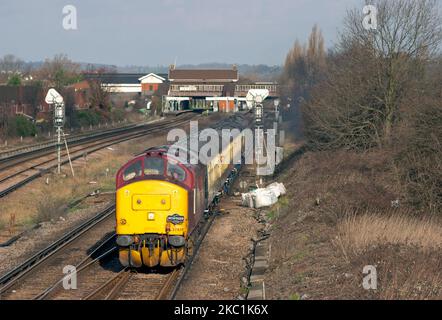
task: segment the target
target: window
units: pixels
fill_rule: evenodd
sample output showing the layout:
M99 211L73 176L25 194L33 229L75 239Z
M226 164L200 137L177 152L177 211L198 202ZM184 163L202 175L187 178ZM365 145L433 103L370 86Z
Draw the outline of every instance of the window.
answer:
M186 173L184 169L183 169L177 164L173 162L169 161L167 165L167 175L172 178L179 181L185 181L186 177Z
M140 177L142 173L142 166L141 161L137 161L126 168L123 174L123 180L125 181L129 181L137 177Z
M156 158L148 157L150 158L145 158L144 167L144 174L147 175L163 175L164 173L164 162L162 158Z

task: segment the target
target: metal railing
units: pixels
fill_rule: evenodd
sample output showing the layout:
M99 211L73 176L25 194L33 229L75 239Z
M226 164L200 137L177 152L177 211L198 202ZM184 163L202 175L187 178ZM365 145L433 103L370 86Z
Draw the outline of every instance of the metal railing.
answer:
M256 89L266 89L270 91L268 92L275 93L278 91L278 85L274 84L256 84L254 85L236 85L235 88L235 92L248 92L249 90Z
M220 93L223 91L224 87L223 85L171 85L170 87L170 91L175 92L216 92Z

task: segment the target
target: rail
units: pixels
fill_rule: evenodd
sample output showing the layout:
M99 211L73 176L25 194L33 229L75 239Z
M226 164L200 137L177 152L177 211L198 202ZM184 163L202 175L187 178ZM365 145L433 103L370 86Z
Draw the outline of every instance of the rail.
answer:
M59 251L63 248L77 239L86 232L115 212L115 205L111 205L103 210L93 217L72 230L59 239L35 254L27 260L0 277L0 295L17 283L22 278L33 270L47 259Z

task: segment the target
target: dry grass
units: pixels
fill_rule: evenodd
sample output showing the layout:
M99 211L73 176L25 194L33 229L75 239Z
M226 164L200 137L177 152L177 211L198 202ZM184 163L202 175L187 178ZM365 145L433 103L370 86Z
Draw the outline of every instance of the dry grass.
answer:
M322 212L316 217L320 218L324 212L329 213L327 218L331 218L336 222L343 217L346 210L357 211L368 209L379 211L389 210L391 206L391 201L402 198L393 173L389 172L385 169L389 164L386 156L379 152L370 154L361 154L345 152L307 152L300 160L291 166L287 166L286 170L276 179L284 182L286 187L296 200L298 210L307 213L313 210ZM317 198L320 202L320 206L314 206Z
M442 224L440 216L427 214L410 207L388 154L375 151L369 153L339 152L308 152L278 175L276 180L284 183L288 191L287 197L289 204L273 222L271 241L272 248L271 275L267 280L270 290L269 297L285 299L295 292L302 294L306 293L314 299L442 299ZM376 265L378 276L378 291L369 291L362 289L363 269L367 265ZM393 209L391 203L398 199L401 207ZM295 280L297 274L307 274L300 282ZM284 241L280 240L283 234Z
M376 246L389 245L404 245L419 248L425 251L437 249L442 247L442 226L433 219L429 218L417 218L408 216L404 214L392 214L376 215L367 213L362 215L351 215L344 219L337 225L338 235L336 242L342 250L345 257L349 260L349 256L362 254L366 251Z
M39 200L36 205L36 211L35 215L32 220L36 223L39 223L51 220L58 217L63 215L66 209L66 205L63 197L58 196L54 196L52 193L48 193L46 198Z
M393 244L385 244L372 247L362 254L352 257L351 263L347 265L346 272L352 274L361 276L354 277L348 282L342 284L341 290L348 290L354 293L350 296L364 299L396 300L400 299L415 300L442 299L442 249L434 249L423 251L416 247L409 245ZM374 265L377 271L378 287L376 291L368 291L361 288L362 275L362 268L367 265Z

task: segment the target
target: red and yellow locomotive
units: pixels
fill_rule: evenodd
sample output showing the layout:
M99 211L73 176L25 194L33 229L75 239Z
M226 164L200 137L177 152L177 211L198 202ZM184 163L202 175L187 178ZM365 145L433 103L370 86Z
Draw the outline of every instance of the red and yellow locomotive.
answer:
M231 175L237 171L239 164L227 163L224 159L237 159L237 152L241 153L241 136L238 136L217 155L211 158L206 165L184 163L177 157L171 156L168 151L171 146L164 146L152 148L131 160L121 168L117 174L116 193L116 230L120 262L125 266L137 267L176 266L185 262L193 234L202 220L205 212L216 198Z

